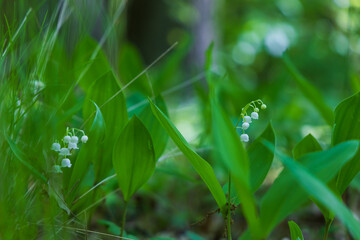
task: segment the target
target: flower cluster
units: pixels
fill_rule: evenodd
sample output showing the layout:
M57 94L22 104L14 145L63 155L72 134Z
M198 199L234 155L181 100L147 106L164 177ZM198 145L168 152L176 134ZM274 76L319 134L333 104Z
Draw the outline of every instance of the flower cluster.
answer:
M252 123L252 119L257 120L259 117L259 109L258 107L259 105L262 110L264 110L268 107L261 101L263 100L257 99L259 100L252 101L249 103L243 108L242 107L242 112L236 125L236 128L240 128L244 131L243 132L240 137L242 142L248 142L249 140L249 136L244 132L250 127L250 123ZM250 116L247 115L247 111L249 107L252 107L253 111L250 115ZM240 127L238 127L238 123L239 124L242 119L242 126Z
M59 142L54 142L52 145L51 150L57 151L59 155L59 159L62 159L60 165L54 165L56 172L62 172L61 169L62 168L66 167L70 168L72 165L70 159L67 157L71 155L71 154L73 150L78 149L79 149L77 144L79 143L79 139L76 133L81 133L82 135L80 141L85 144L88 140L88 136L85 135L84 131L79 129L73 128L69 130L69 128L67 128L66 134L63 139Z

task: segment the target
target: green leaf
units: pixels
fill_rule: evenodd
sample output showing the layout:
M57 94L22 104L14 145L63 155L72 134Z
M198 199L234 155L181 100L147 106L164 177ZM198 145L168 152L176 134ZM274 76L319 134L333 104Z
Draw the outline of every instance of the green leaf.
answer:
M96 113L91 128L87 134L89 139L86 143L83 143L81 147L73 168L69 184L68 185L68 190L72 189L77 183L82 181L83 178L87 172L91 162L100 161L101 157L101 153L98 147L100 143L102 143L105 135L106 127L105 121L99 108L94 101L92 102L96 109Z
M295 160L299 159L299 158L308 153L321 151L323 150L322 148L316 139L310 134L307 135L307 136L302 139L299 143L297 143L293 150L293 156Z
M111 70L94 82L87 92L87 99L91 99L98 104L101 110L105 123L107 127L105 140L103 144L99 144L98 147L104 152L100 159L96 159L99 161L94 161L94 169L97 181L106 177L107 177L112 167L112 151L109 151L113 146L116 139L128 121L128 117L125 98L122 92L118 93L121 89L119 84ZM83 115L85 120L89 118L94 112L90 101L85 101L83 109ZM111 101L106 102L115 95L117 94Z
M276 225L278 223L308 200L308 195L304 189L298 185L304 184L297 182L302 180L297 178L287 169L284 169L270 188L261 201L260 211L261 213L260 217L263 236L267 236ZM350 141L338 145L325 151L306 154L297 161L314 176L325 183L327 183L332 179L342 166L352 158L357 150L358 142ZM273 146L270 142L269 145Z
M113 164L117 177L120 189L122 190L125 202L127 202L140 187L145 184L152 175L155 169L155 163L156 165L154 150L150 134L149 133L141 121L134 115L121 133L116 141L113 151Z
M302 139L299 143L297 143L293 150L293 156L295 160L297 160L301 157L309 153L322 151L323 149L322 148L316 139L310 134L307 135L307 136ZM333 215L329 210L315 199L311 199L318 207L324 216L324 217L327 221L332 220L334 216ZM331 182L328 184L331 185Z
M295 161L283 154L277 152L280 159L289 171L296 181L301 187L308 194L330 210L335 213L338 218L340 219L350 232L352 236L356 239L360 239L360 224L354 217L352 213L332 192L326 185L321 177L322 176L316 177L311 168L308 168ZM347 146L343 148L350 152L347 154L350 159L359 147L359 141L348 141L337 146L332 149L334 149L340 146ZM274 146L266 142L266 145L272 148ZM315 153L304 156L304 157L312 155L318 155L318 153ZM324 172L328 171L328 168L326 168L322 171ZM336 158L335 154L333 154L333 158ZM294 187L292 191L296 191Z
M31 172L37 177L45 183L49 182L48 181L45 176L44 176L36 169L31 165L29 160L24 152L22 152L20 148L17 145L4 131L4 135L6 140L9 145L11 150L15 156L17 160L27 168Z
M263 145L261 141L265 139L266 140L273 143L275 146L275 136L273 128L270 122L267 127L263 132L250 146L247 151L248 153L250 168L250 189L254 192L258 189L264 180L267 174L271 167L274 156L274 153ZM231 197L234 204L238 205L241 203L236 194L234 186L232 184ZM228 192L228 182L223 186L223 190L226 195Z
M122 46L119 56L118 64L119 70L119 74L123 84L127 84L139 74L145 67L140 54L133 44L127 43ZM140 92L147 96L152 95L152 90L146 75L144 74L137 79L134 83L130 85L130 89L139 91Z
M110 221L104 219L100 219L96 222L103 225L104 225L108 227L108 231L113 234L119 236L121 233L121 227L120 227L114 223Z
M155 154L155 158L157 161L164 151L168 141L168 136L166 132L154 115L151 109L151 108L150 104L147 104L143 109L139 115L139 117L144 124L148 130L151 136L154 145ZM168 115L167 110L167 108L163 99L161 96L157 96L155 100L156 104L161 110L161 111L167 115Z
M53 178L50 182L49 180L48 189L48 193L50 197L55 199L55 200L58 204L59 207L65 211L66 211L67 214L70 215L71 211L65 202L63 194L61 192L61 184L58 183L61 181L55 182L53 182ZM57 176L54 177L57 178Z
M213 138L217 152L222 162L224 162L228 170L230 171L232 180L242 206L243 212L252 232L255 231L255 227L257 219L257 215L255 201L250 187L249 172L249 164L246 152L234 127L214 99L212 99L211 103L213 127Z
M248 149L248 154L250 166L250 186L253 192L254 192L260 187L264 180L267 174L271 167L273 160L274 156L274 152L265 147L262 143L264 139L270 142L275 145L275 136L273 128L270 122L267 127L259 137L252 143Z
M332 126L334 122L334 117L332 109L325 103L324 99L318 89L315 87L301 74L293 63L288 56L284 55L283 60L287 69L292 76L294 78L292 78L296 83L300 90L304 95L317 109L325 121L327 123Z
M121 90L120 85L111 71L109 71L94 82L87 92L87 99L90 99L100 106L103 117L107 126L111 126L111 128L108 128L106 134L109 141L113 141L118 135L126 124L128 120L128 118L125 98L123 92L121 92L114 97L111 101L107 102L108 100ZM85 101L83 108L83 115L85 120L94 113L93 108L90 101ZM103 106L101 105L106 104Z
M110 71L111 67L103 50L100 49L98 53L95 57L93 56L94 50L98 47L98 43L90 37L85 37L83 40L79 41L75 48L74 53L74 66L75 74L76 78L80 80L79 84L84 91L87 92L90 86L98 79L106 73Z
M333 132L332 140L332 144L335 145L345 141L355 139L360 140L360 92L342 101L336 108L335 111L335 124ZM343 193L351 182L354 177L359 173L360 169L360 149L356 154L341 170L337 178L337 188L341 195Z
M214 46L214 42L211 42L207 49L205 53L205 63L206 79L209 85L212 85L212 71L211 73L212 59Z
M156 74L156 78L154 78L153 91L154 89L155 94L158 94L166 89L173 87L174 81L174 77L178 76L181 71L181 66L183 61L190 49L192 45L191 38L190 36L186 34L182 38L178 45L170 52L166 55L166 60L159 64L157 68ZM173 81L169 81L170 78Z
M290 231L291 236L291 240L304 240L301 229L299 227L294 221L288 221L288 223Z
M226 198L212 168L209 163L199 156L193 149L167 117L153 102L149 99L152 111L160 123L177 146L182 153L186 156L194 168L208 187L210 191L218 205L223 215L226 214Z

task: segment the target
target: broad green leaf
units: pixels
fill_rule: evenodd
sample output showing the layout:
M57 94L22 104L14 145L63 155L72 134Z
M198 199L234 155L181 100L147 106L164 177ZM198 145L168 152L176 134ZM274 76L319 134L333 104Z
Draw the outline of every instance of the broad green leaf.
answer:
M189 35L184 35L178 45L172 51L168 53L166 57L166 61L164 61L157 66L156 77L152 79L154 83L153 86L153 90L156 94L160 94L160 91L163 91L173 86L174 82L174 77L178 76L181 72L182 61L183 61L190 49L191 45L191 39ZM170 78L173 81L169 81Z
M336 145L342 142L355 139L360 140L360 92L342 101L336 108L335 111L335 124L333 132L332 140L332 144ZM357 153L341 170L337 178L337 183L336 183L338 191L342 194L346 189L351 182L354 177L359 173L360 169L360 149Z
M343 223L347 228L351 234L355 239L360 239L360 224L355 218L353 214L332 192L326 185L324 182L324 179L318 178L313 172L311 168L308 168L295 161L283 154L276 152L280 159L289 171L289 172L304 191L329 209L336 214L336 215ZM359 141L349 141L337 146L332 149L334 149L339 146L347 144L347 149L353 156L359 146ZM271 148L274 146L266 142L266 145ZM304 156L305 157L311 155L317 155L317 153ZM296 191L295 187L292 191ZM324 171L328 170L327 167ZM335 158L334 154L332 158Z
M208 187L210 191L218 205L223 215L226 214L226 198L212 168L209 163L199 156L193 149L167 117L153 102L149 99L152 111L160 123L177 146L180 150L188 159L194 168Z
M87 134L89 139L86 143L83 143L81 147L73 168L71 176L70 181L67 187L70 191L79 181L80 183L87 172L91 162L101 161L101 153L98 147L100 143L102 143L105 135L106 127L105 121L99 108L95 102L91 102L95 105L96 113L91 128Z
M255 231L255 227L257 219L257 215L255 201L250 187L249 172L249 166L248 157L245 150L235 129L230 120L226 117L224 113L217 103L212 98L211 105L213 126L212 129L216 152L231 174L232 181L236 190L243 209L244 215L250 227L250 229Z
M141 72L142 72L146 65L142 62L141 56L136 47L129 43L125 43L122 47L120 51L118 63L119 70L119 74L123 84L127 84L137 76ZM145 74L138 78L134 83L130 85L130 89L139 91L140 92L147 96L151 96L152 94L151 85L150 87L149 80Z
M107 129L106 135L108 139L112 141L116 138L123 128L128 120L125 97L123 93L121 92L114 97L111 101L107 102L113 96L121 89L120 86L112 72L110 71L105 74L95 81L92 85L87 92L87 98L97 103L100 108L104 119L107 126L112 126ZM85 120L94 113L92 103L88 101L85 101L83 109L84 120ZM106 104L103 106L101 105Z
M154 147L155 153L155 158L157 161L164 151L168 141L168 136L166 132L154 115L151 109L151 107L149 103L143 109L139 115L139 117L144 124L148 130L151 136ZM167 115L168 115L166 106L164 101L162 97L158 96L155 100L156 104L161 110L161 111Z
M294 221L288 221L288 223L290 231L291 236L291 240L304 240L301 229L300 228Z
M94 50L98 47L98 43L90 37L86 37L77 43L74 52L74 70L76 78L80 79L79 84L82 89L87 92L90 86L98 79L105 74L111 70L111 67L104 52L105 51L100 50L95 57L93 56Z
M308 200L308 195L298 182L300 179L296 179L292 173L287 169L284 169L270 188L261 201L260 212L260 218L263 236L267 236L278 223ZM357 150L358 143L353 141L345 142L325 151L306 154L297 161L314 176L325 183L328 183L336 174L342 166L352 158Z
M307 136L302 139L299 143L297 143L293 150L293 156L295 160L299 159L299 158L308 153L321 151L323 150L322 148L316 139L310 134L307 135Z
M294 81L295 81L300 90L304 95L317 109L325 121L327 123L332 126L334 122L334 117L332 109L326 104L322 95L319 90L315 87L301 74L293 63L288 56L284 55L283 60L287 69L292 76Z
M90 99L97 103L102 113L106 126L107 126L104 144L98 146L98 148L102 149L103 153L101 160L94 162L94 169L97 181L104 178L109 175L108 174L112 167L112 151L109 151L114 144L115 140L125 125L128 120L125 97L122 92L115 96L111 101L106 102L121 90L119 84L111 71L110 71L98 79L93 84L88 90L87 95L87 99ZM85 101L83 109L83 114L85 121L92 115L94 111L90 101Z
M113 151L113 164L117 177L120 189L121 189L124 197L124 201L127 202L138 189L147 182L152 175L155 169L155 164L156 164L154 151L151 136L141 121L134 115L119 136L115 143Z
M273 128L270 122L267 127L264 131L250 146L247 151L248 153L250 168L250 186L253 192L254 192L260 187L264 180L272 164L274 156L274 153L263 145L261 141L264 139L270 142L275 145L275 136Z

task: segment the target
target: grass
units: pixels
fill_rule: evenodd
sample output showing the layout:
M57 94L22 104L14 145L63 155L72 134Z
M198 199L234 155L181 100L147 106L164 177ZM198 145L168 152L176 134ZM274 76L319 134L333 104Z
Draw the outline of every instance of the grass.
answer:
M360 128L358 127L360 94L347 88L332 99L328 93L337 89L331 83L319 87L305 62L297 53L307 47L300 44L288 49L283 56L273 57L265 48L257 54L254 65L236 65L235 51L228 50L242 45L224 38L224 47L219 49L216 41L210 45L205 55L204 68L184 67L194 36L185 34L169 44L146 65L138 49L126 41L125 30L129 1L113 1L109 4L84 2L90 12L101 19L103 27L101 35L94 38L91 29L94 20L76 1L18 1L14 3L1 0L0 50L0 239L79 239L176 239L182 237L193 239L278 239L285 236L304 238L309 230L317 232L300 214L306 212L310 218L316 215L308 209L310 201L317 206L324 218L325 233L320 236L313 232L311 237L329 239L340 231L338 226L344 226L352 237L359 239L360 223L352 216L356 209L339 200L358 181ZM73 167L59 167L62 173L56 172L53 165L61 165L62 156L51 150L52 143L63 140L68 128L81 129L89 138L87 143L77 142L79 149L71 150L70 160ZM267 106L267 110L258 112L259 120L253 119L248 130L238 129L245 118L240 114L249 115L256 110L248 101L261 98ZM223 36L242 35L247 31L229 27L218 27ZM304 125L310 125L313 136L300 133ZM311 58L312 54L304 54L313 65L324 66ZM250 80L256 76L267 76L268 80ZM333 74L339 70L329 65L326 69ZM357 87L356 77L346 81ZM359 194L353 190L349 198L356 199ZM349 60L343 70L351 72ZM231 11L227 2L221 10ZM227 21L224 17L218 22L225 26ZM249 143L241 137L245 133L250 139ZM316 127L326 132L317 134ZM294 216L296 221L285 225ZM83 133L79 131L77 135L80 139ZM280 235L283 229L288 235ZM325 53L330 50L322 46Z

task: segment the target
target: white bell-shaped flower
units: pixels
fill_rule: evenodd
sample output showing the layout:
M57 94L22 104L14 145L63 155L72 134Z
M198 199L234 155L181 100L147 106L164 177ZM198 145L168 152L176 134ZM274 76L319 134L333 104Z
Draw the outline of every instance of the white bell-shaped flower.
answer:
M81 141L84 143L86 143L88 140L88 136L85 135L81 137Z
M78 142L78 137L76 136L72 136L70 142L73 143L77 144Z
M249 116L244 116L244 122L251 123L252 121L251 122L251 117Z
M248 122L244 122L242 125L242 129L245 130L249 128L250 124Z
M262 104L261 107L262 110L264 110L268 107L264 104Z
M60 151L59 155L66 156L71 155L69 149L67 148L61 148Z
M70 168L72 165L70 161L70 159L66 158L64 158L61 163L61 167L66 167Z
M64 141L65 143L69 143L71 139L71 137L67 135L67 136L64 137Z
M248 134L243 134L240 136L241 140L241 141L246 142L250 141L249 140L249 138Z
M254 119L258 119L259 115L257 112L252 112L251 114L251 118Z
M68 148L69 150L74 149L80 149L77 147L77 143L70 142L68 146Z
M52 150L56 151L60 151L60 149L61 147L59 143L53 143L51 149Z

